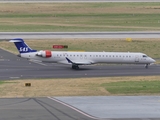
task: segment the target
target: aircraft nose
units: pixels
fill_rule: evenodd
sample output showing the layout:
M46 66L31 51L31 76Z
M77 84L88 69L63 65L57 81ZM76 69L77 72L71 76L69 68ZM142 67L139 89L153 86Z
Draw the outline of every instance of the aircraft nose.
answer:
M150 58L151 63L155 63L156 61L154 59Z

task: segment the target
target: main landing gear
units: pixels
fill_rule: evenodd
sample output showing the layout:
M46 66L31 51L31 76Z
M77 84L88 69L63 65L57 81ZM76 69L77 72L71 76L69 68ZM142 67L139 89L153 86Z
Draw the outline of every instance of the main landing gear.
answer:
M147 69L148 69L148 65L150 64L146 64L145 67Z
M78 70L79 68L79 66L77 65L72 65L72 69Z

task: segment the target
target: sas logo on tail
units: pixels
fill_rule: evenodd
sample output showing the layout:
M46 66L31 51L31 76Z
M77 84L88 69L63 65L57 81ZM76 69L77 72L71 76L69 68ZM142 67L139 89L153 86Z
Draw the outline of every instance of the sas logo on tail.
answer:
M28 47L20 47L19 51L22 52L27 52L28 51Z

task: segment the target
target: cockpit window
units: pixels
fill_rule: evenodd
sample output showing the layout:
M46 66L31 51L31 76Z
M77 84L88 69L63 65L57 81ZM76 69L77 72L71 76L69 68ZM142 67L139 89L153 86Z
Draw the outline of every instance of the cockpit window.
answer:
M143 57L147 57L147 55L143 55Z

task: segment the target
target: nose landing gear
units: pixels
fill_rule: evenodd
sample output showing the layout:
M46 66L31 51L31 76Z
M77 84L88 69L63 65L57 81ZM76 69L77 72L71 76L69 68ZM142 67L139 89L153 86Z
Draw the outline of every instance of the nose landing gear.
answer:
M147 69L148 69L148 65L150 64L146 64L145 67Z

